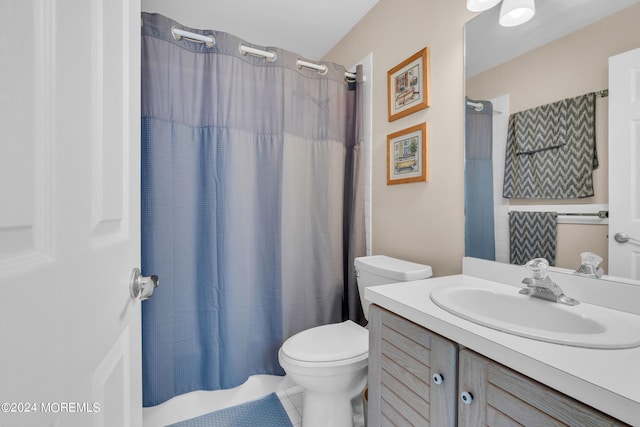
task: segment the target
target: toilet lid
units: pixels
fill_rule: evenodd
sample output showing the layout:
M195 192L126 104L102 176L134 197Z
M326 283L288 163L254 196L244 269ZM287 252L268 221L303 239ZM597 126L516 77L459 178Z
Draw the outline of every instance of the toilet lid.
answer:
M281 349L289 358L311 362L323 362L344 360L357 357L368 353L368 330L349 320L345 322L320 326L303 331L287 339Z

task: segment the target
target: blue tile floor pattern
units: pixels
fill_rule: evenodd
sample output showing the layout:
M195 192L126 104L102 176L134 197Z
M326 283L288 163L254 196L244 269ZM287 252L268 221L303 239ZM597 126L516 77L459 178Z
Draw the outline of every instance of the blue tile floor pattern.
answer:
M274 393L260 399L209 413L204 415L176 423L171 425L171 427L206 427L215 425L221 427L253 427L257 426L270 427L291 427L288 416L280 402L279 397Z
M276 397L280 400L281 405L280 412L284 409L293 427L302 427L302 421L304 390L301 386L292 385L283 390L275 392ZM352 400L352 404L354 412L353 427L364 427L364 415L363 410L362 397L358 396ZM193 418L188 416L184 418L178 415L177 420L174 416L174 422L181 419L183 421L178 421L178 425L182 425L179 423L198 421L200 419L206 421L203 417L211 414L207 414L200 417ZM189 413L189 409L176 407L171 408L170 412L177 416L176 413L185 414ZM154 422L145 423L145 425L156 426L160 425L156 419ZM196 423L188 427L196 427ZM165 427L168 423L161 423ZM203 425L211 425L210 423ZM221 409L220 412L226 409Z

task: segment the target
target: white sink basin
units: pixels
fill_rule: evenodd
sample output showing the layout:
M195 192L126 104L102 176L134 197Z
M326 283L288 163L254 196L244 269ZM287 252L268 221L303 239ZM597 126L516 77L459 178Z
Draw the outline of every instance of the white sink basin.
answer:
M519 288L492 282L486 282L486 286L453 285L439 286L431 292L431 300L444 310L470 321L504 332L543 341L573 346L591 348L628 348L640 346L640 316L585 303L574 306L570 306L524 295L518 293Z

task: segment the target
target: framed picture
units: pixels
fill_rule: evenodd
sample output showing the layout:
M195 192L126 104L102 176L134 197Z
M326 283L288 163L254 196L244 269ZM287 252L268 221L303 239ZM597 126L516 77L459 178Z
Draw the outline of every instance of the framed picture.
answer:
M428 123L423 123L391 134L387 136L387 157L388 161L387 172L387 184L389 185L413 182L428 181Z
M429 47L424 48L395 67L388 71L388 120L393 121L422 109L429 107Z

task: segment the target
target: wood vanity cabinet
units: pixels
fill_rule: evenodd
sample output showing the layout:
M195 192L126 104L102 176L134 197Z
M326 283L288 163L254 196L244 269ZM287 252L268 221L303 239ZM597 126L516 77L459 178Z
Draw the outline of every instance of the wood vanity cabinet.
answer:
M443 427L456 425L457 346L452 342L384 309L371 304L369 315L370 349L369 365L368 426L432 426Z
M482 356L468 349L462 349L459 354L459 396L466 392L467 402L458 401L458 425L462 427L481 426L575 426L587 427L622 426L626 425L580 402L504 366Z
M457 344L376 305L371 305L369 316L370 347L369 358L368 427L389 426L505 426L578 426L582 427L625 426L627 425L563 394L468 349L459 350Z

